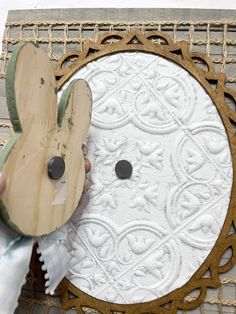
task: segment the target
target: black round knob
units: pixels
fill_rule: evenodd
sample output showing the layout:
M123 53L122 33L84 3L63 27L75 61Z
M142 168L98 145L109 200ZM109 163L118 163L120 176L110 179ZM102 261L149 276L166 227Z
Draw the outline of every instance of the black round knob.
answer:
M131 177L132 173L132 166L130 162L126 160L122 160L118 161L115 167L115 171L118 178L121 179L127 179Z
M65 171L65 164L64 159L60 156L53 156L48 162L48 174L51 179L56 180L60 179L63 175Z

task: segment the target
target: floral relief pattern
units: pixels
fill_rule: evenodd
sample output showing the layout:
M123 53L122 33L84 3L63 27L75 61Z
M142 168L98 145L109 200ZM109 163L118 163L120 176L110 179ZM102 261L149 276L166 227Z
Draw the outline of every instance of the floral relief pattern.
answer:
M153 300L182 286L194 273L210 253L218 237L227 213L232 183L232 166L230 149L225 129L218 113L211 99L200 85L188 72L172 62L155 55L139 52L125 52L104 57L88 64L72 77L86 79L90 85L93 96L93 110L92 123L88 137L89 157L93 165L91 173L92 186L90 191L83 196L81 203L68 225L69 235L68 246L71 256L71 266L67 278L76 286L87 293L99 299L116 303L129 304ZM115 166L118 160L128 160L133 166L131 179L119 180L115 172Z

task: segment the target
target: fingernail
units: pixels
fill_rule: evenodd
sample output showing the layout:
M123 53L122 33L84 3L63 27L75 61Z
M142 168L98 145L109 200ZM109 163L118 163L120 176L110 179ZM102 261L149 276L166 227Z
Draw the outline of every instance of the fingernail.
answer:
M86 158L85 159L85 169L86 173L90 171L91 171L92 166L90 160Z

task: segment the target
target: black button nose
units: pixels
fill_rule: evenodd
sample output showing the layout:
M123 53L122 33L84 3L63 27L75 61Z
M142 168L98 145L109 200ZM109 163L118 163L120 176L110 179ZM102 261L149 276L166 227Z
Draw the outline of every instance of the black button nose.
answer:
M63 175L65 171L65 164L64 159L60 156L53 156L48 162L48 174L51 179L56 180L60 179Z
M132 166L130 162L126 160L122 160L118 161L115 167L115 171L118 178L121 179L127 179L131 177L132 173Z

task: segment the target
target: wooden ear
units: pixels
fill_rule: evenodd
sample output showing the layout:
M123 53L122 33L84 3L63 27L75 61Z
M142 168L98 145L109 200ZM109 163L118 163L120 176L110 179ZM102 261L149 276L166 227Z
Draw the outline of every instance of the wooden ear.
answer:
M56 123L56 84L53 69L48 56L42 49L38 48L32 43L21 44L16 47L9 62L6 79L6 91L8 108L11 121L15 131L27 130L31 127L33 120Z
M74 128L75 135L79 140L79 144L77 141L77 145L84 142L90 124L92 108L92 96L90 88L88 84L85 80L79 79L71 82L67 89L63 93L60 100L58 107L58 126L62 128L62 129L66 128L70 129Z
M90 125L92 108L92 96L90 88L87 82L81 79L72 81L71 83L63 93L58 106L58 124L61 130L60 134L63 136L66 147L63 154L65 161L69 188L68 195L66 202L66 209L71 207L75 209L83 191L83 186L85 177L84 160L82 146L84 142Z

